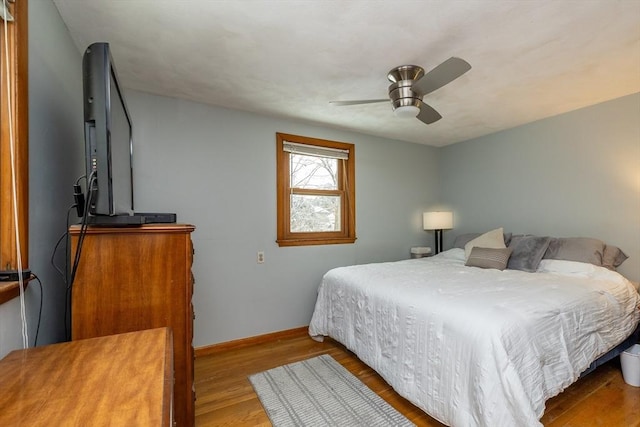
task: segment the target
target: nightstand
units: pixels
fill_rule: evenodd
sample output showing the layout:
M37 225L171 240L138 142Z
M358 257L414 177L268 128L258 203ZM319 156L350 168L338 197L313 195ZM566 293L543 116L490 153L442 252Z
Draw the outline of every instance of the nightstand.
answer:
M410 253L411 253L411 257L412 259L419 258L428 257L432 255L432 252L431 247L412 247Z

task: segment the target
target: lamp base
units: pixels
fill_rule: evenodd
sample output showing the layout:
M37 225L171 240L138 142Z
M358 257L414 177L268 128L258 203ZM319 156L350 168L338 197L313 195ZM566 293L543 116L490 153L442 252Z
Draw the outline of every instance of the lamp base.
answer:
M443 235L442 237L443 230L441 229L437 229L439 230L435 230L435 254L437 254L443 251Z

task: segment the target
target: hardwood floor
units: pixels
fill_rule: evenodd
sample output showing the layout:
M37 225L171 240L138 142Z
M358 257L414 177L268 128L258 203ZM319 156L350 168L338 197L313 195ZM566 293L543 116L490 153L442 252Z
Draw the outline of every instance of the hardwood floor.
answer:
M241 348L225 347L211 354L196 357L195 367L196 403L196 426L267 426L271 424L246 376L285 364L302 360L322 354L329 354L378 394L418 426L444 426L400 396L378 375L340 344L330 339L322 343L312 340L303 331L284 338L245 346ZM640 389L624 383L617 358L568 388L564 392L547 402L546 411L541 421L545 426L558 427L564 426L579 427L605 426L610 427L640 427Z

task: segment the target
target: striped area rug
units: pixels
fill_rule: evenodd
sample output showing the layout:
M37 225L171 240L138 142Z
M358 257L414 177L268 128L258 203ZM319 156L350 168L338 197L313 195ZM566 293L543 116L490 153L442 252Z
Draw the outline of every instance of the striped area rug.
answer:
M274 427L303 426L365 426L369 427L410 426L414 425L337 362L330 355L323 355L306 360L282 366L250 376L249 378Z

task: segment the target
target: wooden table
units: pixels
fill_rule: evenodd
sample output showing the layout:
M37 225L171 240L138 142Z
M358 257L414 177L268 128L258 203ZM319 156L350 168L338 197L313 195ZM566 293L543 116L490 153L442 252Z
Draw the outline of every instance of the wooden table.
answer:
M173 371L172 336L169 328L160 328L13 351L0 361L0 426L171 426L173 417L172 410Z

